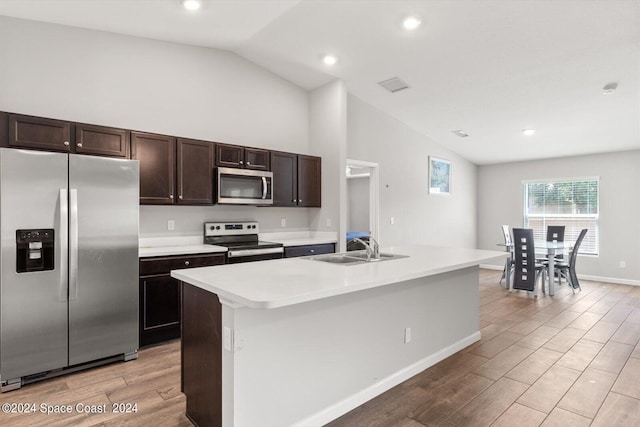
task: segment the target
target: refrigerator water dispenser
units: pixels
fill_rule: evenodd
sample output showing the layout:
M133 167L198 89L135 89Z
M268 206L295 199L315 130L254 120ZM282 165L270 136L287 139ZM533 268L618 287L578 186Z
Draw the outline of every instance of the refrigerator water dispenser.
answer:
M27 230L16 230L16 271L19 273L52 270L54 269L54 229L29 229Z

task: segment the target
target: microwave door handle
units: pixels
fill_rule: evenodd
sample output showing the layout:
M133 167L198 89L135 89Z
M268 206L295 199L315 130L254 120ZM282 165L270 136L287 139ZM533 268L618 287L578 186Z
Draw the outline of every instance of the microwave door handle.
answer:
M263 188L262 197L263 200L266 199L267 195L267 181L266 177L263 176L262 179Z

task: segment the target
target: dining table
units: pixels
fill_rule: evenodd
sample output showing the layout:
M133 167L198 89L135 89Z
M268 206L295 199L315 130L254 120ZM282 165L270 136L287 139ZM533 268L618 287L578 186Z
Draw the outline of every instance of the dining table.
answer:
M565 253L573 248L573 243L569 242L548 241L542 240L535 240L534 245L535 249L541 252L545 252L548 260L548 270L549 284L548 288L550 297L555 295L555 265L557 261L556 255ZM505 264L506 273L505 274L505 287L508 287L511 292L513 289L513 285L511 281L511 257L508 257ZM513 253L514 244L499 243L496 245L504 247L508 252Z
M535 241L534 245L536 249L541 249L545 250L547 254L548 264L549 286L549 295L554 297L555 279L555 263L559 260L555 259L557 254L563 254L573 248L573 243L569 242L548 241L544 241Z

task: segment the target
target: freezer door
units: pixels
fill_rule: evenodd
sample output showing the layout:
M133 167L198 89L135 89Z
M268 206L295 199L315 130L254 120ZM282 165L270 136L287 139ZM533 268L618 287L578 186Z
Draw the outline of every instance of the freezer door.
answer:
M0 378L4 381L67 366L67 277L66 202L68 154L0 148L0 234L1 244L0 267ZM16 273L16 229L40 229L55 229L54 270Z
M69 361L72 365L110 356L135 352L138 347L138 216L139 205L138 162L134 160L115 159L80 155L71 155L69 161L69 226L70 248L69 262L70 268L69 299Z

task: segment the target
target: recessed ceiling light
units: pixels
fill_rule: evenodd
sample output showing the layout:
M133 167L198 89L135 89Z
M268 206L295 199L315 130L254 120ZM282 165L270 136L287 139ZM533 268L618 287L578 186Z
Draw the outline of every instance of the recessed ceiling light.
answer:
M183 7L188 10L191 11L195 11L200 9L201 5L201 0L182 0L181 2Z
M414 30L420 26L421 22L421 21L418 17L414 16L407 16L403 21L403 27L407 30Z
M464 138L469 136L469 134L462 130L456 130L451 132L458 136Z
M617 83L613 82L604 86L602 90L602 93L605 95L611 94L615 92L617 88Z
M535 134L536 132L536 130L534 129L525 129L521 132L526 136L531 136Z
M335 65L337 62L337 57L333 55L325 55L322 60L325 65L330 65L328 66Z

